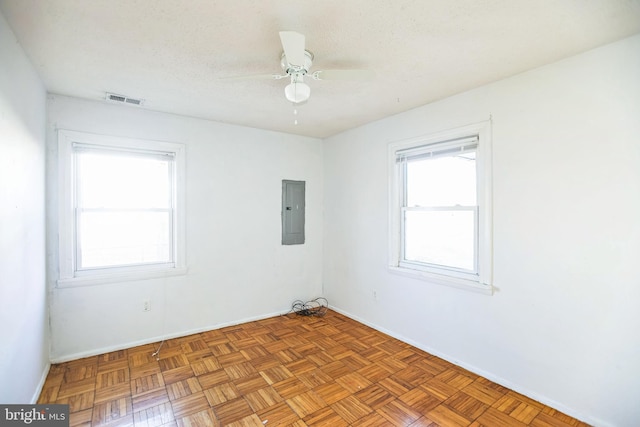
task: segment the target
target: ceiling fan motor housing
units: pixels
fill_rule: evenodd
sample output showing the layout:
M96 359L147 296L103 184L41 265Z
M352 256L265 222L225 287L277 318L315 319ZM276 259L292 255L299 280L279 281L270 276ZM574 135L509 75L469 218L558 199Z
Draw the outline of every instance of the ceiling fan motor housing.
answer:
M314 56L312 52L305 50L304 53L304 63L301 65L297 65L289 63L284 52L282 53L281 58L281 66L283 70L286 74L291 76L300 75L306 75L311 67L313 62Z

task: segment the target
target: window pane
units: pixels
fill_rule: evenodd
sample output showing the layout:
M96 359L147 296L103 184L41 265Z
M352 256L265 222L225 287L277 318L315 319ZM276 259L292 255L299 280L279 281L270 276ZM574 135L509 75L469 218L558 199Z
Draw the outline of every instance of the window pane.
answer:
M81 212L79 220L81 260L82 264L80 268L106 267L147 263L166 263L171 262L170 213L164 210L163 212Z
M444 266L473 271L475 255L475 210L459 210L453 211L439 210L437 211L405 211L405 260Z
M171 162L155 157L98 152L81 152L77 154L78 168L78 180L79 202L83 208L169 208L171 204L171 196L170 173Z
M407 194L407 206L411 207L416 206L453 206L457 205L468 206L476 206L476 171L475 152L454 156L408 161L406 170Z

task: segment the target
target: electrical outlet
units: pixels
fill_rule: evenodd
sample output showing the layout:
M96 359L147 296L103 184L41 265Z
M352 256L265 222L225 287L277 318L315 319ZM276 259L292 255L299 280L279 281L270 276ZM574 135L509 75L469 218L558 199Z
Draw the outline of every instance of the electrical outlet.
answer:
M143 303L143 311L146 312L150 311L151 309L150 300L144 300Z
M373 290L373 296L374 300L377 300L378 299L377 295L377 291L375 290Z

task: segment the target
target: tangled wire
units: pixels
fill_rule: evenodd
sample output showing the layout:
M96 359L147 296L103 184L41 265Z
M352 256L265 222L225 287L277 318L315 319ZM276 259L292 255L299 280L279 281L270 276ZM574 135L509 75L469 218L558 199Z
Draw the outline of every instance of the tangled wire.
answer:
M299 300L294 301L291 310L286 314L292 313L292 312L302 316L314 316L321 317L325 315L328 309L328 301L324 298L320 297L306 302Z

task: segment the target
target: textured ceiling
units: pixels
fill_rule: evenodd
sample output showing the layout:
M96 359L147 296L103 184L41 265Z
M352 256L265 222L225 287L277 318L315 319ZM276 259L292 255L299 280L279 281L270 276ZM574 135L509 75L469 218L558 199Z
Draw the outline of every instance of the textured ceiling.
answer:
M0 0L0 9L41 76L49 92L97 100L112 92L146 100L142 108L321 138L588 50L640 32L640 0L316 0ZM280 30L291 30L306 34L306 47L316 55L311 72L324 69L365 68L377 72L373 81L307 81L312 91L310 101L298 108L298 125L294 125L293 107L284 97L285 80L219 80L227 76L251 74L280 73Z

